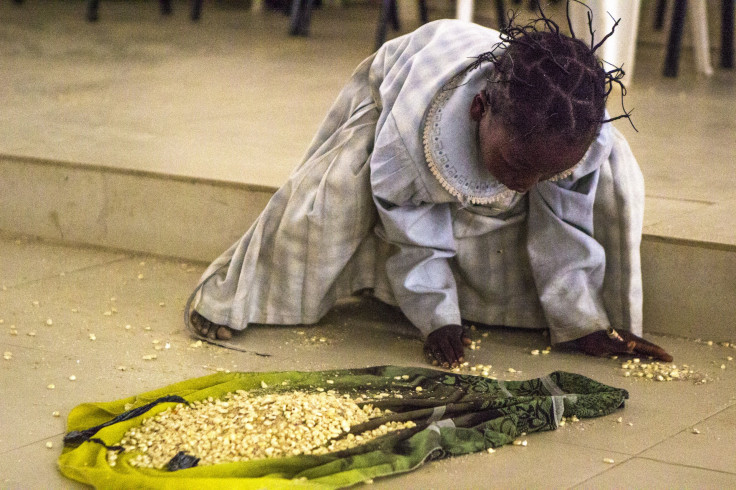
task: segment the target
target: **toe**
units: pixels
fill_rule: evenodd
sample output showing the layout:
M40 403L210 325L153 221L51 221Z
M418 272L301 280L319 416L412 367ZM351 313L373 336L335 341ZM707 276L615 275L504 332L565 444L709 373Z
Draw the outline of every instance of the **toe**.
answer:
M224 326L220 326L217 330L216 335L217 338L221 340L230 340L232 337L232 331L228 328Z

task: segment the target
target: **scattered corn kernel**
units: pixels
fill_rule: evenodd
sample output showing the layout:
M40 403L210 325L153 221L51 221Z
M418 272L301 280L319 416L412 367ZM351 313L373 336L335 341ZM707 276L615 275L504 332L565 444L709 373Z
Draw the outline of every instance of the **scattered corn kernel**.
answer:
M520 439L517 439L513 441L513 445L526 447L528 444L527 440L525 438L524 440Z
M47 388L50 389L54 389L55 387L55 385L54 384L51 384L47 385Z
M415 389L415 391L419 392L423 391L423 388L421 386L417 386Z
M53 413L52 411L52 416L55 417L60 417L60 412L58 411L54 411Z
M700 432L697 428L693 428L691 432L694 434L700 434Z
M537 349L535 349L531 351L530 354L536 356L540 354L540 351Z
M45 443L46 447L50 449L53 448L53 442L49 441Z
M69 378L70 381L75 381L77 379L75 375L70 375Z
M145 360L154 360L158 357L154 354L150 355L146 355L142 356L142 359Z
M49 326L53 325L53 320L50 318L48 318L45 323Z
M614 459L610 458L605 458L604 457L603 462L609 464L613 464L615 463Z
M95 341L96 339L96 335L94 333L90 333L89 335L89 339L92 341Z
M495 451L495 449L493 448L488 448L487 451L487 453L494 453Z

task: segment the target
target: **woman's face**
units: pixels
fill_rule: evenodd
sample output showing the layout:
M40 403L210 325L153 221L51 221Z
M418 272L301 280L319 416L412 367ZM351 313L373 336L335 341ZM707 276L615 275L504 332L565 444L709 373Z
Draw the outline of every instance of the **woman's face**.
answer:
M478 122L478 141L480 153L483 164L496 179L508 188L521 193L527 192L540 181L549 179L575 165L584 155L588 145L583 148L571 147L555 139L536 138L532 137L522 138L508 131L498 116L491 112L487 91L483 90L473 98L470 110L471 117Z

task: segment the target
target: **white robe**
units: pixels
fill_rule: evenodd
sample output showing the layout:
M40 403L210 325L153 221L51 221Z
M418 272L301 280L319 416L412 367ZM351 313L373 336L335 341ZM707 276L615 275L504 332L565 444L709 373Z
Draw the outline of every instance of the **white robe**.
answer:
M573 174L556 182L542 182L506 207L463 204L445 190L428 168L422 145L422 123L431 101L444 84L472 61L472 57L492 49L498 38L498 32L452 19L428 23L414 32L388 42L358 67L330 110L301 163L245 235L211 264L204 274L193 303L198 312L215 323L242 331L249 324L308 324L318 322L338 300L369 287L380 300L397 305L425 337L440 326L468 321L525 328L549 328L553 343L568 341L610 326L642 334L640 248L644 196L642 175L625 139L607 123ZM485 77L489 68L481 68L472 76Z

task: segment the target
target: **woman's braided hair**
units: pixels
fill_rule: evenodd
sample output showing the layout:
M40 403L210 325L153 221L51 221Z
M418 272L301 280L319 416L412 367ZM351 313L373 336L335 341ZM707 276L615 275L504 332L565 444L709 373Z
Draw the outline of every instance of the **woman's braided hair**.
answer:
M572 145L588 143L598 132L602 123L622 118L630 118L630 112L623 108L623 115L604 120L607 97L615 84L621 87L622 99L627 91L621 80L625 73L617 66L607 71L604 64L594 53L613 33L620 20L616 21L611 31L596 45L593 40L592 13L588 9L588 23L591 33L591 45L575 38L570 21L568 0L568 21L571 37L561 34L559 25L547 17L539 6L540 17L524 25L514 25L514 15L509 19L508 26L501 30L501 41L490 51L479 55L469 69L476 68L484 62L492 62L494 66L489 79L489 100L492 111L500 116L514 133L528 138L541 137L558 137Z

